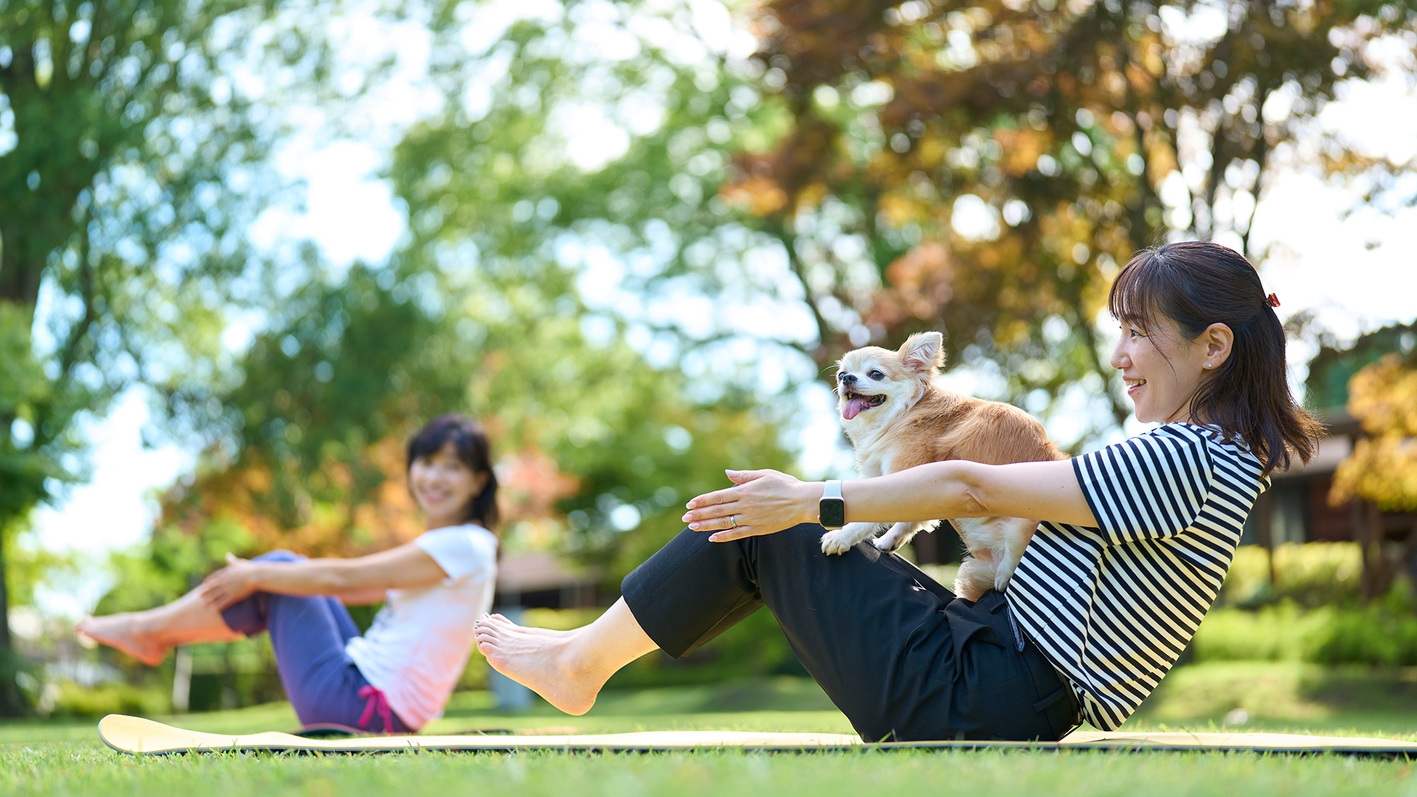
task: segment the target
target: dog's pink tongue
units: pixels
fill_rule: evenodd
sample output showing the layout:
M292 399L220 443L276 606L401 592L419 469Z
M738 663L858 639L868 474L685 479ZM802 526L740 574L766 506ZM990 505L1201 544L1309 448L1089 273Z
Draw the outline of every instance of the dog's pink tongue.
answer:
M842 410L842 417L846 420L850 420L857 416L863 407L864 399L857 397L848 400Z

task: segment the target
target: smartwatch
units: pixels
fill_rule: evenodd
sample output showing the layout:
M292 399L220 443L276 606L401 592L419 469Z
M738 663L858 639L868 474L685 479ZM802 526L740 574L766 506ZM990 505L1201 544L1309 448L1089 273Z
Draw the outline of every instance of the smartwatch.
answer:
M824 493L819 503L819 523L826 529L838 529L846 525L845 516L845 504L841 490L841 480L828 480L825 484Z

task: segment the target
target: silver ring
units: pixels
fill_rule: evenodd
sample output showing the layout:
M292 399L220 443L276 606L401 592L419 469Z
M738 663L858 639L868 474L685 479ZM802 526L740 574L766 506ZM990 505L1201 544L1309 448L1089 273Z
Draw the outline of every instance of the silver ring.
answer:
M731 525L730 528L736 528L738 525L736 521L736 515L730 515L730 521Z

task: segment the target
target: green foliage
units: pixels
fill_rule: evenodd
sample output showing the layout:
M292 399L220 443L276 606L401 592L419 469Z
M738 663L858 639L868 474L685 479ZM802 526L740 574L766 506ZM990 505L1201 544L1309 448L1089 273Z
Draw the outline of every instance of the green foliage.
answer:
M1273 584L1269 554L1260 546L1239 547L1215 608L1206 616L1190 648L1196 661L1280 661L1334 664L1417 665L1417 606L1407 581L1399 581L1381 600L1365 604L1362 600L1362 552L1357 542L1284 544L1273 551Z
M1195 661L1299 661L1326 664L1360 664L1380 666L1417 666L1417 605L1405 580L1393 588L1382 600L1366 605L1339 604L1305 607L1288 598L1253 610L1218 608L1209 613L1195 636L1192 647Z
M261 635L226 643L191 646L187 652L191 657L191 678L189 689L188 710L192 712L211 711L227 708L252 706L282 701L286 699L268 635Z
M1329 626L1330 614L1325 610L1305 611L1289 601L1252 611L1220 608L1212 610L1206 617L1193 640L1191 648L1196 662L1235 660L1284 661L1312 661L1318 647L1317 640L1325 635Z
M457 346L454 320L436 321L414 299L408 285L395 283L395 273L355 266L341 282L319 280L295 289L271 318L269 329L257 336L240 361L234 386L203 403L213 428L222 430L214 468L260 466L270 470L268 488L255 509L280 528L293 529L310 522L312 507L320 503L353 504L372 499L387 474L380 464L366 460L370 445L391 436L403 437L413 431L415 422L459 406L466 386L468 360L458 361L451 350Z
M172 391L212 378L217 344L233 294L226 289L253 264L240 223L246 216L230 185L256 177L266 149L246 116L251 99L232 89L217 63L241 36L261 25L266 10L239 3L208 3L196 8L175 0L105 0L75 5L18 1L0 7L0 96L7 110L7 145L0 155L0 194L11 199L0 222L0 302L24 330L36 325L52 343L32 351L43 372L42 389L31 399L29 451L53 469L73 443L66 440L78 412L101 413L108 399L136 381ZM31 505L50 496L45 483L17 483L5 493ZM54 293L47 313L38 313L41 285ZM13 419L0 412L0 428Z
M1072 446L1114 430L1130 413L1121 395L1105 389L1111 374L1095 322L1110 278L1135 250L1170 237L1212 237L1248 251L1252 211L1267 186L1272 155L1305 140L1341 78L1365 74L1367 47L1388 31L1411 32L1410 4L1263 6L1242 1L1174 7L1110 3L953 3L913 6L809 0L738 9L759 36L757 52L747 59L698 33L678 4L577 2L552 5L470 51L458 25L438 29L436 72L447 106L407 134L397 151L391 177L409 209L414 253L448 271L471 262L484 279L545 280L549 259L581 279L591 311L623 320L631 334L669 346L686 371L769 395L821 377L842 352L868 340L892 344L923 328L946 330L950 365L967 364L994 393L1042 415L1086 403ZM745 338L786 363L770 380L740 365ZM1382 170L1383 164L1352 163L1333 141L1320 143L1332 167ZM594 153L577 134L581 122L608 136Z
M447 274L409 254L403 266L379 271L356 267L342 283L310 285L295 292L272 328L258 336L240 364L240 383L220 396L216 425L227 431L212 468L260 469L262 487L241 510L288 532L314 524L313 507L335 503L352 519L355 507L380 502L379 487L403 465L368 461L370 444L397 435L400 440L437 413L462 410L487 425L499 464L510 466L526 455L550 457L554 472L526 480L503 473L504 509L513 520L509 545L520 545L517 523L551 520L561 532L551 544L594 563L617 563L622 573L678 529L686 498L724 485L723 467L787 467L789 459L781 441L786 411L755 405L748 397L703 390L678 370L655 364L617 337L588 337L585 310L572 288L550 263L537 281Z
M446 87L447 110L412 129L396 150L392 176L399 196L407 202L413 237L410 258L489 289L483 301L491 312L514 312L518 293L536 284L549 302L576 291L575 304L553 312L581 314L599 339L622 335L653 352L656 365L672 364L688 372L704 391L776 397L794 383L816 379L818 367L800 354L816 345L810 311L801 305L777 237L721 197L736 151L763 147L781 133L784 116L745 67L712 50L677 3L566 3L533 21L522 21L484 49L468 52L456 29L440 39L439 84ZM591 151L575 125L591 108L602 114L613 141ZM751 342L783 355L786 370L762 374L742 344ZM626 46L621 50L585 40L584 26L596 26ZM622 148L613 143L614 131L624 134ZM752 317L734 306L751 306Z
M1304 608L1356 603L1360 599L1363 562L1361 549L1355 542L1284 544L1273 549L1273 564L1265 548L1255 545L1242 546L1237 551L1217 602L1219 606L1252 608L1266 604L1287 601ZM1272 566L1274 583L1270 581Z
M1417 671L1412 668L1378 668L1366 664L1336 665L1296 662L1220 661L1180 666L1168 674L1154 694L1145 701L1127 727L1175 730L1180 727L1250 732L1267 731L1330 732L1340 734L1375 735L1403 731L1417 707Z
M560 503L571 533L566 549L589 562L612 564L612 577L624 574L681 529L684 502L693 495L727 486L723 468L788 468L789 459L781 441L782 416L769 407L757 407L740 398L695 399L693 386L678 372L653 367L625 344L586 345L575 325L551 318L538 324L534 339L509 344L500 368L484 367L475 373L470 390L472 406L485 408L503 429L503 448L542 450L556 461L559 471L575 478L580 488Z
M1339 505L1357 499L1368 502L1385 512L1411 512L1417 509L1417 352L1409 345L1417 342L1417 336L1408 336L1409 349L1405 355L1390 353L1360 370L1349 381L1348 411L1362 422L1364 436L1354 444L1353 450L1335 471L1329 497L1330 504Z
M208 574L224 564L226 552L245 552L249 546L247 532L238 526L217 522L210 524L201 535L189 535L168 527L155 529L149 541L133 549L111 552L109 562L115 585L100 600L94 611L98 615L147 609L173 601L197 585Z
M269 155L284 123L266 111L265 87L279 88L291 103L302 86L320 86L321 28L308 28L304 15L276 13L291 3L187 2L180 0L95 0L79 3L8 0L0 3L0 198L0 339L6 375L0 394L0 533L21 527L36 504L56 497L65 481L81 477L85 441L77 439L76 422L86 415L101 416L114 396L139 383L177 400L225 381L220 339L232 316L263 304L270 279L246 232L246 223L278 201L286 187L270 168ZM0 683L0 713L7 712L8 686ZM6 617L5 590L0 589L0 620ZM30 349L20 357L16 341L27 341ZM10 638L0 627L0 650Z
M5 581L11 606L33 606L35 588L43 583L56 588L61 588L78 576L86 558L83 553L75 551L55 551L42 547L30 532L14 536L12 544L6 549L8 566Z
M484 49L468 53L456 28L440 32L437 80L447 90L447 108L410 131L395 152L392 181L409 210L412 240L399 257L401 272L438 286L418 295L460 325L459 366L443 370L467 375L469 411L491 421L503 452L542 451L579 487L558 505L570 533L563 547L587 561L610 565L610 577L622 574L679 529L683 502L694 494L724 486L723 467L787 467L783 442L793 429L791 386L816 377L816 367L787 353L811 345L810 338L771 333L785 367L753 361L762 348L742 346L784 315L781 279L755 266L754 251L782 245L719 197L735 149L766 146L783 117L750 78L714 57L684 57L706 45L676 6L569 3L533 21L520 21ZM626 132L623 151L590 152L578 141L572 115L598 103L609 123ZM602 23L635 46L614 56L593 43L579 47L581 25ZM729 302L756 302L758 316L751 324L722 312Z
M0 482L6 486L0 493L0 534L6 534L19 518L26 517L44 491L44 480L52 474L53 464L34 450L35 404L44 400L51 386L32 355L28 313L14 303L0 300ZM28 439L16 440L14 434L16 427L22 428Z
M57 691L47 715L50 719L85 718L94 719L115 713L137 716L154 716L171 712L170 691L161 687L149 686L140 687L122 683L109 683L87 687L68 681L57 682Z
M1322 409L1335 409L1345 407L1349 399L1349 382L1355 374L1390 353L1410 355L1417 351L1417 323L1392 325L1361 335L1349 345L1342 345L1326 336L1322 338L1319 352L1310 360L1305 385L1305 394L1310 405Z

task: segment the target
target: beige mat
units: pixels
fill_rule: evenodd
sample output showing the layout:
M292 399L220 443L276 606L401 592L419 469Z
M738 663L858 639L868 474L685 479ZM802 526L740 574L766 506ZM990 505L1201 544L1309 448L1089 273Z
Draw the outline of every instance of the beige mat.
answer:
M182 729L138 717L109 714L97 726L101 739L115 750L129 754L150 755L199 752L290 752L365 753L416 750L472 752L508 752L530 750L605 752L634 752L731 749L793 752L910 749L999 749L1153 751L1245 751L1275 753L1330 753L1367 756L1417 758L1417 742L1357 737L1333 737L1264 733L1131 733L1077 732L1057 743L981 741L950 741L865 744L855 735L710 731L663 731L590 735L453 735L362 736L339 738L307 738L277 731L245 735L215 734Z

